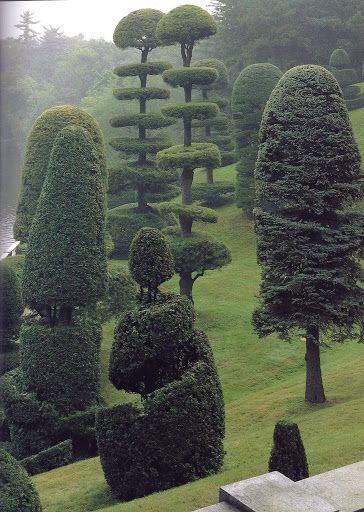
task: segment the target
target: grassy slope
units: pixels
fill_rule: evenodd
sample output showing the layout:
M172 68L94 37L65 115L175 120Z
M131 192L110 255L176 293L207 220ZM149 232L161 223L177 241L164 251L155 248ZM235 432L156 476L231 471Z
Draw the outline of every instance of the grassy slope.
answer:
M217 501L217 492L220 485L266 472L273 428L276 420L285 417L298 422L303 436L312 474L317 473L364 458L364 439L362 427L364 419L363 376L364 368L364 347L354 343L323 350L322 365L326 390L329 401L325 406L310 406L304 403L304 345L299 341L288 345L272 337L261 342L252 332L250 319L258 291L259 271L255 259L255 240L251 224L242 219L240 211L232 205L219 209L219 223L203 228L226 243L232 251L233 263L221 271L211 272L196 283L194 292L197 311L197 326L208 332L212 344L225 394L227 429L225 445L226 453L224 468L219 474L190 484L128 503L114 503L104 480L98 458L87 460L37 476L34 480L39 490L45 512L75 512L99 510L106 512L138 511L151 512L187 512ZM102 393L109 404L132 399L117 391L108 383L106 373L113 328L113 321L104 326ZM364 109L351 113L357 139L364 155ZM215 172L218 179L234 179L234 168L230 167ZM175 278L170 286L176 290L177 283ZM125 265L125 262L112 262L113 265ZM196 180L202 180L203 176L196 175Z

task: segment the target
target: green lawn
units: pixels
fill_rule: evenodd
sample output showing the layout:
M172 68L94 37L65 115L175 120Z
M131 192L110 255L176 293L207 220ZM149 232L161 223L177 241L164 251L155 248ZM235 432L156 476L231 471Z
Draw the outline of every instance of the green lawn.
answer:
M194 290L197 319L197 326L208 333L214 352L223 386L226 406L226 454L224 468L219 474L176 488L127 503L114 503L105 482L98 458L83 461L33 477L41 496L44 512L80 512L100 510L104 512L187 512L217 502L218 486L266 472L274 425L277 420L284 417L299 422L312 474L364 459L364 398L363 393L364 347L355 343L350 343L323 350L322 367L328 403L322 406L310 406L304 402L304 344L298 340L290 344L278 340L273 336L261 342L252 331L250 321L259 285L259 269L256 263L254 233L251 223L243 219L240 211L233 204L219 209L219 223L202 228L229 245L234 261L221 271L213 271L197 281ZM110 405L134 398L115 390L107 380L108 356L113 334L114 321L105 325L102 352L102 395ZM351 113L357 139L364 154L364 108ZM216 172L216 178L234 180L235 174L234 165ZM174 278L168 286L176 290L178 281ZM196 173L196 182L204 179L203 173ZM123 265L127 263L114 261L112 266Z

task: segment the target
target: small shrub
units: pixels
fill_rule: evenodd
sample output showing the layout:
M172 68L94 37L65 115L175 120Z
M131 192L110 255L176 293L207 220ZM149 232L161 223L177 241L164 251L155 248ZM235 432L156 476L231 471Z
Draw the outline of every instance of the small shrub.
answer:
M42 508L38 494L29 476L23 467L7 452L0 448L0 510L3 512L41 512Z
M29 457L22 459L20 463L30 475L34 475L48 471L68 464L72 462L72 444L71 440L67 440Z
M276 423L273 438L274 442L269 461L269 471L278 471L293 481L297 481L309 477L308 466L304 447L297 424L285 421L280 421Z

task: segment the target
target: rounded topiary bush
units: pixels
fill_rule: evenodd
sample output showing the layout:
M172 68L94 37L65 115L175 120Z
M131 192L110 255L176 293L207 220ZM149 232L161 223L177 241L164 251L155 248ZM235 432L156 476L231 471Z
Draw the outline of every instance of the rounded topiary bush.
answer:
M0 510L3 512L41 512L42 509L39 496L29 476L24 468L6 451L0 448Z
M73 325L50 327L40 322L33 321L23 325L21 330L23 382L27 390L35 393L38 399L53 405L61 414L68 414L74 411L83 410L99 402L99 359L101 336L101 328L99 324L91 319L76 318Z
M141 295L143 295L143 289L147 287L149 300L152 294L156 295L158 288L163 282L168 280L173 276L174 270L173 258L166 239L158 229L145 227L138 231L131 244L129 255L129 266L130 272L135 281L140 285L141 291Z
M347 68L350 64L350 59L348 54L344 49L338 48L333 51L330 57L329 64L332 67L339 69Z
M28 237L30 229L36 210L41 191L47 172L51 152L58 133L65 127L69 125L75 125L85 128L89 133L95 148L103 179L106 187L107 173L103 136L99 126L93 117L85 111L72 105L61 105L46 110L35 122L28 137L22 169L21 186L14 227L14 233L15 239L25 242Z
M301 437L299 429L297 424L282 420L276 423L273 438L274 442L269 461L269 471L278 471L293 481L297 481L309 477L308 466L304 446Z
M20 326L20 318L24 310L24 306L22 298L21 287L20 281L17 272L10 266L6 260L0 262L0 339L0 353L5 351L8 348L10 348L11 342L17 334Z
M129 14L120 20L114 31L113 40L116 46L122 49L130 47L141 49L148 47L151 49L156 48L160 43L155 33L157 25L164 15L161 11L153 9L141 9L129 13Z

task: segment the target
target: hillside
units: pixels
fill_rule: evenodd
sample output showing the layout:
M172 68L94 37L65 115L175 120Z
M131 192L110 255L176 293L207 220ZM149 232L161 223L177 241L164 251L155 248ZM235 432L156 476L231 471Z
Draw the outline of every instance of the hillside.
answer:
M364 420L364 399L362 389L362 377L364 370L364 347L354 343L323 349L322 360L323 375L328 401L324 406L314 406L304 403L304 344L299 341L290 344L282 342L275 337L260 341L252 331L250 322L252 310L255 306L259 283L259 269L256 263L255 240L252 224L244 219L234 204L219 209L219 223L202 228L225 243L232 252L233 262L222 270L211 272L197 281L194 290L198 327L206 331L212 344L224 392L226 407L226 456L223 470L214 476L128 503L113 503L97 457L83 461L35 477L34 481L40 493L44 512L78 512L101 510L105 512L141 511L146 512L188 512L216 501L218 486L266 472L274 424L283 417L295 421L299 424L306 449L311 475L364 459L364 440L362 428ZM107 380L108 353L111 344L114 322L104 325L102 395L109 404L125 401L125 394L115 390ZM364 108L350 113L358 143L364 157ZM234 165L216 171L216 179L235 180ZM175 277L169 286L177 290L177 281ZM121 261L113 261L112 266L127 264ZM204 180L202 173L196 176L196 180Z

